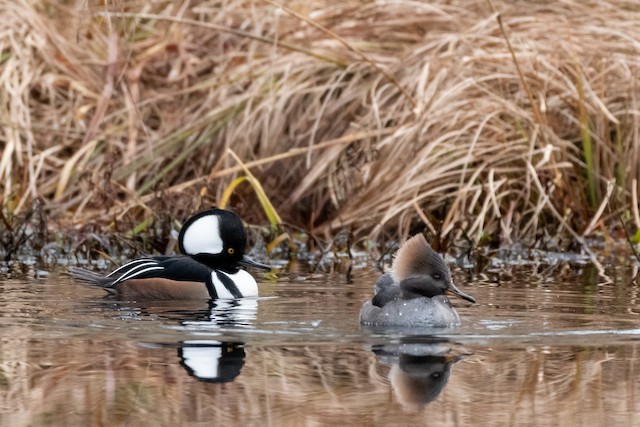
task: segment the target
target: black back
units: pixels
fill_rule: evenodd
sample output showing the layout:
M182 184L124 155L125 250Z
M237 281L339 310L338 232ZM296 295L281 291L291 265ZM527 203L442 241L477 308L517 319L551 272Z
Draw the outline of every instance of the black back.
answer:
M183 281L206 282L210 280L212 269L188 256L159 256L151 258L158 262L158 266L165 267L162 271L162 277L170 280ZM147 274L143 273L135 278L156 277L157 272L152 271Z

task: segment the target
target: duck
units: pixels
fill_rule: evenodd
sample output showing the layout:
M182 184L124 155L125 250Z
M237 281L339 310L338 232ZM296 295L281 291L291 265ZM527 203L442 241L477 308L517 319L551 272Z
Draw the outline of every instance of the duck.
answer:
M445 294L451 294L475 304L475 299L459 290L454 284L449 269L441 256L433 250L422 234L417 234L405 242L398 251L393 261L391 273L385 273L376 281L374 297L363 304L360 313L360 321L361 325L412 327L449 327L459 325L461 320Z
M253 276L241 267L251 267L270 272L270 267L252 260L245 254L247 235L240 216L231 211L222 209L211 209L196 214L186 221L180 231L178 238L180 254L173 256L153 256L136 259L125 264L105 276L77 267L70 267L70 274L78 281L101 288L111 294L126 298L163 300L172 299L180 300L195 299L232 299L258 296L257 283Z
M453 365L464 359L470 354L461 352L450 341L446 339L422 335L418 338L409 336L400 337L399 343L389 343L372 345L372 350L376 357L379 364L391 366L387 377L394 395L403 408L412 412L417 412L433 401L442 393L450 378Z

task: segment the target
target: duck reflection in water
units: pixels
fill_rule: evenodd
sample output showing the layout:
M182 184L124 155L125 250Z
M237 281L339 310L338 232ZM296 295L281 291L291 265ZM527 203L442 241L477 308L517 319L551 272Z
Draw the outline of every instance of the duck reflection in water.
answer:
M185 369L189 375L201 381L216 383L224 383L233 381L240 373L245 361L245 356L244 343L237 343L223 342L212 340L190 340L181 342L178 352L180 363Z
M181 366L183 366L189 375L201 381L215 383L231 382L240 374L246 358L244 343L226 342L211 340L187 340L180 343L178 354ZM204 331L222 327L248 327L257 317L258 300L254 298L243 298L241 299L225 300L221 299L210 301L209 309L207 313L200 312L191 317L187 316L182 317L181 324L190 330Z
M188 330L199 329L210 331L224 326L237 327L246 327L251 326L257 317L258 299L254 298L243 298L225 300L221 299L206 301L182 301L178 304L173 301L148 301L144 300L123 302L117 301L110 304L120 319L131 320L139 320L146 317L174 322L178 322Z
M178 354L181 366L183 366L189 375L201 381L216 383L223 383L232 381L240 374L246 356L243 342L225 342L210 340L187 340L180 343ZM210 300L209 310L192 313L181 312L181 323L187 330L207 331L216 330L220 327L236 327L241 328L250 326L257 316L258 300L254 298L227 299Z
M199 305L186 304L176 307L176 303L166 304L148 301L136 303L135 311L132 306L124 309L130 313L134 313L135 317L150 316L157 318L178 321L187 332L208 333L212 332L219 333L221 328L239 329L250 326L257 317L258 300L254 298L240 298L242 299L224 300L220 299L211 301L206 309ZM240 374L245 361L246 354L243 342L236 342L196 339L198 340L187 340L177 343L179 363L189 375L200 381L215 383L231 382ZM176 344L141 343L142 346L149 348L175 348ZM228 330L224 335L232 335L232 331Z
M254 298L240 298L242 299L212 300L209 303L209 310L206 312L200 312L193 316L189 317L187 312L183 314L185 315L181 321L182 325L190 329L196 328L209 330L213 327L219 326L248 327L257 319L258 299Z
M397 344L376 345L371 349L376 355L379 363L391 366L388 374L388 378L394 394L398 402L406 409L413 412L421 410L425 406L436 399L444 389L450 378L452 366L467 355L463 353L455 355L453 346L446 340L440 340L429 337L426 342L408 342Z

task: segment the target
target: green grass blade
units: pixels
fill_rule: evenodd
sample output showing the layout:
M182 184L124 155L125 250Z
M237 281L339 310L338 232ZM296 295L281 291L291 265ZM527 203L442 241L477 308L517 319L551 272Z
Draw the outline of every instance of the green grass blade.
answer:
M227 205L232 194L239 184L247 180L247 176L240 176L232 181L226 188L221 198L218 203L218 208L225 209Z
M148 217L141 222L128 232L127 236L129 237L133 237L139 234L149 228L149 227L153 222L153 217Z
M576 85L579 97L579 112L580 130L582 141L586 172L587 176L587 188L589 204L592 209L597 208L597 201L593 153L593 144L589 122L589 117L587 112L585 96L581 76L576 79Z

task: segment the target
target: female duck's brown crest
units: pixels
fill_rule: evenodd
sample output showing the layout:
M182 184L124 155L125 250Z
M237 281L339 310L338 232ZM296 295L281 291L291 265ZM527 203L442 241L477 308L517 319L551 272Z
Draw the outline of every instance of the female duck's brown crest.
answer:
M451 279L449 270L441 256L432 249L422 234L417 234L408 240L401 246L396 255L393 264L393 270L392 274L396 282L400 282L404 279L413 275L439 273L446 283L451 283Z

